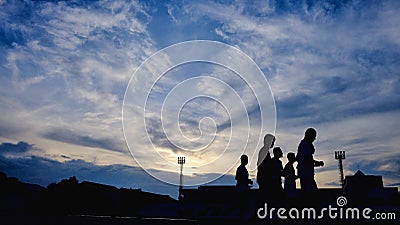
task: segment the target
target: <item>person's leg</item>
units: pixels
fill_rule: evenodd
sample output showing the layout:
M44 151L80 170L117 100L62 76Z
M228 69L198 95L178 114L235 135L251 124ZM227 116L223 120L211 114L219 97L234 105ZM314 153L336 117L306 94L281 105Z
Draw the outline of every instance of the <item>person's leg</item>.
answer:
M290 180L286 179L285 181L284 192L286 203L287 205L291 205L294 204L295 199L297 194L296 191L296 184L295 180Z
M263 204L269 201L269 197L270 187L268 187L268 184L264 183L262 184L260 184L259 191L260 196L259 200L262 206L263 205L265 205Z
M244 212L245 199L244 192L242 191L238 191L237 194L237 198L238 202L237 200L238 206L237 204L239 211L240 215L242 215L243 210Z
M244 220L248 220L252 215L254 215L253 211L255 211L254 208L254 206L252 206L252 202L250 198L250 191L240 191L242 192L238 192L238 200L239 206L238 204L239 215L240 219Z
M275 205L279 205L283 204L284 195L282 185L280 180L272 180L270 186L270 199L271 204Z
M319 189L318 188L315 180L314 177L312 177L310 183L310 191L315 192Z
M301 191L301 196L302 202L306 203L307 204L311 204L313 205L316 201L317 203L318 198L316 195L318 190L314 177L302 177L301 179L300 177Z
M265 187L261 184L259 184L258 197L257 204L259 205L263 205L266 200L266 198Z
M307 182L305 177L299 177L300 181L300 187L302 192L305 192L307 188Z
M301 177L300 180L301 190L301 194L302 202L305 203L309 203L311 198L313 198L311 190L311 182L312 182L310 178L306 177Z
M314 178L315 177L302 177L301 179L300 177L301 190L307 192L315 192L317 190L317 186L315 181Z

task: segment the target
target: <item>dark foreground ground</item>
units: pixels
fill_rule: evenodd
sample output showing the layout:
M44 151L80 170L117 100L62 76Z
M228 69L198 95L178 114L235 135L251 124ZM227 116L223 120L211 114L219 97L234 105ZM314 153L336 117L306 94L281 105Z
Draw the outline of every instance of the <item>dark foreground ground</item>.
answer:
M192 220L182 219L160 218L146 218L130 217L108 216L101 216L79 215L1 215L1 224L4 225L26 224L33 225L99 225L163 225L168 225L172 224L181 225L190 225L199 224L198 221Z
M295 225L306 224L378 224L399 224L399 219L393 220L372 220L368 221L364 220L269 220L251 219L247 220L241 219L217 218L197 219L185 219L163 218L149 218L127 217L109 216L71 215L67 216L47 215L1 215L1 224L4 225L25 224L36 225L51 225L55 224L60 225L173 225L183 225L228 224L291 224Z

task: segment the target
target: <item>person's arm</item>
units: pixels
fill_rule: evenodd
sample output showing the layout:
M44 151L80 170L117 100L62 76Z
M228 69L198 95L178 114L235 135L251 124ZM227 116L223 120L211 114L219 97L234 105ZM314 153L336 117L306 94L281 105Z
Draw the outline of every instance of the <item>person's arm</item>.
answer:
M249 184L253 184L252 180L250 178L249 180L249 175L247 170L246 168L245 175L245 179L247 179L247 183Z
M319 167L322 166L320 167L324 166L324 162L322 161L320 161L313 159L314 167Z
M314 167L324 166L324 162L322 161L315 160L313 156L315 152L315 148L314 145L310 144L310 148L311 152L312 160Z
M289 170L288 165L285 165L285 166L282 172L282 176L285 177L285 178L290 176L290 174Z
M282 162L279 160L279 168L280 174L283 178L284 174L283 176L283 170L284 170Z

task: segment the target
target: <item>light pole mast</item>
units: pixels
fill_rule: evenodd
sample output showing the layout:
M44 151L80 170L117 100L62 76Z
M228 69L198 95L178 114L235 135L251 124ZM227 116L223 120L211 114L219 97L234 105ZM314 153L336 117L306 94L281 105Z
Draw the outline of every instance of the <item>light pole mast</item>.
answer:
M335 151L335 159L338 160L339 171L340 175L340 182L343 190L344 186L344 178L343 165L342 160L346 159L345 158L345 151Z
M185 163L185 157L178 157L178 163L180 166L180 174L179 185L180 183L179 188L179 193L178 198L180 201L183 197L182 191L183 185L183 166Z

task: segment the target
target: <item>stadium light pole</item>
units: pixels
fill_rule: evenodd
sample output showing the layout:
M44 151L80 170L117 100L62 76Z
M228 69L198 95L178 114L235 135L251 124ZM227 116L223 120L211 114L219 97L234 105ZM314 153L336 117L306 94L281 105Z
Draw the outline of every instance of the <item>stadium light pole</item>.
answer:
M179 188L178 198L179 200L183 199L182 189L183 187L183 165L184 165L186 160L184 156L179 156L178 159L178 165L180 165L180 171Z
M344 178L343 165L342 161L345 159L345 151L335 151L335 159L338 160L339 171L340 175L340 182L343 190L344 186Z

